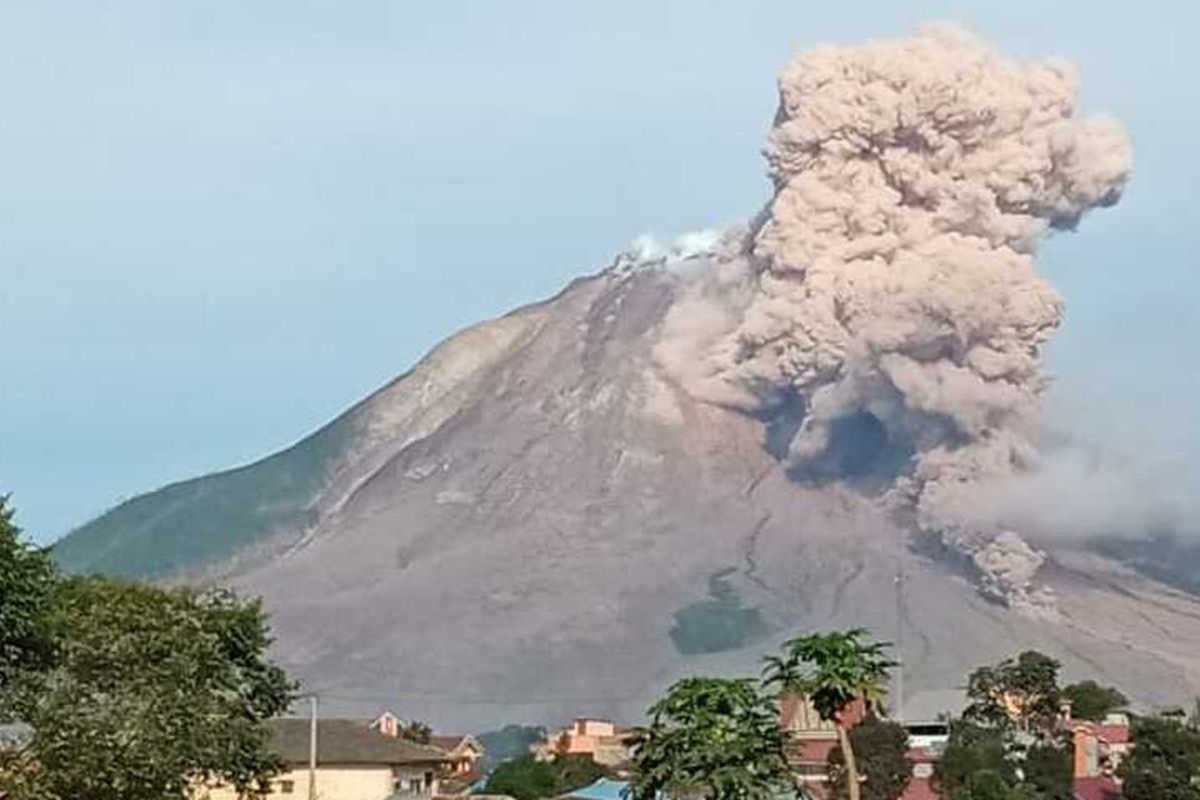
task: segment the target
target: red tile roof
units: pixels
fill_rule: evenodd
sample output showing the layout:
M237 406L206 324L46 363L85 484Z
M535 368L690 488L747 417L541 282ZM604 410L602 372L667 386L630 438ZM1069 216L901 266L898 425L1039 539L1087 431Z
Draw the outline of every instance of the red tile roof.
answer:
M1125 744L1131 742L1131 733L1129 724L1113 723L1106 723L1084 720L1068 720L1063 723L1067 730L1075 731L1083 729L1110 744Z

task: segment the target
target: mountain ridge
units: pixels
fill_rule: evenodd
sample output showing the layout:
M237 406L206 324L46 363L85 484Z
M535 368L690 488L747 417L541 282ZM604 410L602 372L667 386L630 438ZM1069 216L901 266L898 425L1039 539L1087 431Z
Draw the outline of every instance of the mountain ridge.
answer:
M553 298L454 334L458 346L442 346L355 408L356 465L345 465L310 503L316 523L273 532L197 575L262 597L272 614L279 660L337 710L364 714L391 704L446 726L479 727L510 721L549 722L578 712L635 718L666 682L688 673L753 671L759 654L795 630L862 624L897 643L912 690L955 686L968 669L1030 645L1062 657L1069 674L1090 675L1121 685L1144 704L1180 701L1200 685L1190 654L1200 651L1200 602L1086 550L1054 550L1047 573L1064 615L1059 621L1033 618L982 597L967 571L923 552L873 501L849 486L797 483L755 416L695 400L655 362L656 334L692 274L744 256L737 246L680 260L616 266L576 282Z

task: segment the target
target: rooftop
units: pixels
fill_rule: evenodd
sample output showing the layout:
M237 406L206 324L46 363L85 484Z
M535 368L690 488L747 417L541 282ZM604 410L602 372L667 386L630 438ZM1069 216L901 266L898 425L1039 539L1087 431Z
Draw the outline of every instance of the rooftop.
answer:
M440 749L415 743L402 738L384 735L371 728L369 720L329 718L319 720L317 738L318 764L439 765L445 760L446 754ZM270 750L290 764L307 764L309 757L310 720L306 718L280 718L269 721Z
M561 798L573 800L627 800L630 792L630 784L626 781L621 781L605 778L601 778L593 783L580 788L561 796Z

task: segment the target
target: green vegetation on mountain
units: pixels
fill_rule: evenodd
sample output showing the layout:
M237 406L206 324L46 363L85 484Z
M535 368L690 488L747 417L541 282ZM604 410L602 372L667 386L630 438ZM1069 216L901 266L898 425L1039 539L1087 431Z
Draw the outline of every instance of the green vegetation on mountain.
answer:
M63 570L75 573L98 573L121 577L159 578L221 560L279 530L305 526L310 503L324 485L331 470L348 441L355 417L353 410L288 449L250 465L170 485L125 502L76 529L53 546L53 556Z
M708 583L709 599L693 603L675 612L673 625L669 632L672 641L679 652L688 655L720 652L737 649L761 640L770 633L770 629L757 608L744 606L736 588L730 584L729 577L736 569L728 568L710 575Z

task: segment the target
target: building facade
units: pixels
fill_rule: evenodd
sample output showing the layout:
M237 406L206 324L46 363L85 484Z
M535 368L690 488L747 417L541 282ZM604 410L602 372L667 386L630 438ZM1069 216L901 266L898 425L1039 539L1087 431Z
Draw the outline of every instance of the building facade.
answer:
M353 719L323 719L318 721L316 771L309 777L310 721L304 717L270 720L270 750L284 761L286 769L272 781L266 798L308 798L310 780L315 777L315 797L321 800L388 800L393 797L419 800L439 795L441 778L452 765L444 752L434 747L417 744L373 728L370 721ZM239 800L232 787L203 785L193 792L194 800Z
M576 718L570 727L548 733L545 739L530 749L539 760L548 760L561 755L588 756L598 764L617 770L627 767L632 760L633 738L638 729L631 727L618 725L609 720L593 718Z

